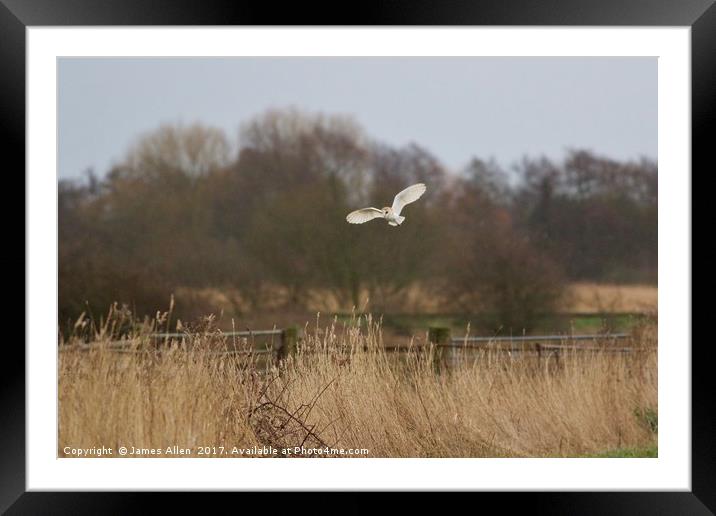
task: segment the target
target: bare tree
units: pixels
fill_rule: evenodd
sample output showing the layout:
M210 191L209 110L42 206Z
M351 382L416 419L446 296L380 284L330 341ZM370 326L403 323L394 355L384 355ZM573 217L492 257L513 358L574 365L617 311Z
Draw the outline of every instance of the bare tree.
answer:
M231 158L231 148L227 138L221 129L210 127L197 123L187 126L177 125L164 125L155 131L141 136L128 152L127 156L122 165L124 169L144 178L163 177L169 174L177 173L196 178L227 166Z

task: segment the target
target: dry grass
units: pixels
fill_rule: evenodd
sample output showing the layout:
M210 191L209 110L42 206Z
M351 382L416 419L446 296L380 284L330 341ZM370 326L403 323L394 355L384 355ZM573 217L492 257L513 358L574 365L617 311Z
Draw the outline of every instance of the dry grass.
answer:
M571 313L650 313L657 310L658 288L654 285L630 285L578 282L568 285L559 309ZM239 290L210 288L198 289L179 287L176 292L177 299L184 304L193 307L197 313L220 313L227 317L255 318L265 314L277 315L285 312L290 303L286 289L276 286L265 286L259 313L252 309ZM420 284L414 284L389 296L384 293L380 295L384 302L392 306L400 306L403 313L426 314L435 314L444 313L450 301L442 296L440 291ZM302 316L309 313L329 313L350 312L353 307L349 302L339 300L332 291L318 289L312 289L305 293L305 307L300 311ZM359 307L371 309L370 296L368 290L363 290L360 295Z
M633 343L637 350L630 354L598 353L565 353L560 360L512 359L502 352L460 355L448 366L440 366L433 352L416 352L397 355L383 352L380 328L368 320L357 320L346 328L307 328L298 352L280 364L232 354L218 354L207 331L199 331L189 343L159 352L149 349L144 329L132 337L132 352L118 353L103 345L89 351L78 350L74 338L62 343L59 366L59 456L66 456L65 447L81 448L130 446L147 448L188 447L196 456L198 446L225 447L225 454L238 447L368 448L370 457L408 457L583 456L617 448L651 446L656 440L654 420L657 406L656 325L644 327ZM112 336L106 325L97 338L106 343Z
M611 313L618 312L641 313L650 313L656 311L658 302L658 288L654 285L631 285L584 283L573 283L568 288L562 308L568 312L591 313Z

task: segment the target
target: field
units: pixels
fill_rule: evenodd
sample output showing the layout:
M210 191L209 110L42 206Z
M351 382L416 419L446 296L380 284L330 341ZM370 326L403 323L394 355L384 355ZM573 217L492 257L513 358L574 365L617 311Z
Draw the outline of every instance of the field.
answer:
M565 313L591 314L600 313L633 313L656 312L658 291L656 285L626 285L603 283L576 283L568 284L564 297L559 307L559 311ZM210 313L223 314L226 318L256 317L240 292L229 289L218 290L213 288L195 289L179 287L176 293L177 301L200 308L200 314ZM441 314L449 304L449 299L444 298L440 293L423 285L413 285L396 293L394 305L402 314ZM312 290L306 293L306 313L350 313L354 307L339 301L332 292L320 290ZM267 288L262 301L262 312L274 317L286 312L288 294L285 289L277 287ZM370 310L370 297L365 290L360 297L360 308Z
M323 314L337 314L345 320L350 319L354 307L341 302L329 291L312 290L307 293L305 307L294 306L287 302L287 293L284 288L266 288L266 299L261 310L252 310L240 293L229 289L200 289L178 288L176 294L177 303L187 306L195 317L208 313L217 314L224 329L230 329L232 319L240 323L241 328L269 328L275 325L282 327L304 323L312 320L317 312ZM542 323L540 330L548 332L571 330L589 332L600 331L606 325L614 324L613 330L622 330L630 325L629 314L657 313L658 287L654 285L629 285L586 283L572 283L567 288L559 309L560 314L556 317L548 314ZM480 319L474 315L445 314L446 299L437 292L423 285L414 285L397 293L394 305L400 309L383 316L383 330L399 335L412 334L426 330L429 325L450 326L457 332L464 330L469 322L473 328L479 328ZM360 308L370 310L370 298L367 292L362 292Z
M297 352L283 361L220 352L238 344L226 341L216 345L216 334L206 330L197 332L189 343L158 350L150 346L147 334L155 328L151 324L131 336L124 353L111 350L107 344L115 337L109 323L97 331L98 346L83 351L73 337L61 343L59 367L59 457L76 456L76 449L92 450L100 447L137 449L148 455L151 448L166 456L172 447L179 447L191 456L234 457L293 450L299 455L326 456L326 450L366 450L360 455L370 457L528 457L655 456L658 430L656 322L641 323L634 328L633 353L566 352L557 360L515 357L495 350L469 354L457 353L449 363L440 360L435 351L394 354L382 350L384 336L379 325L368 318L357 318L344 322L315 323L306 327Z
M629 285L586 283L573 283L568 288L562 307L564 311L579 313L596 313L619 312L623 313L652 312L657 311L658 293L656 285Z

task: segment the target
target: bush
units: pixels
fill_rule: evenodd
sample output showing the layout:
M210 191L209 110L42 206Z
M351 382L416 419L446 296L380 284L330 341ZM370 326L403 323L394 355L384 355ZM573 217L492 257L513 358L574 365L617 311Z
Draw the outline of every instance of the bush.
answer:
M445 256L446 289L455 308L471 314L480 313L491 331L504 330L518 332L532 328L540 315L554 311L563 294L564 284L561 272L555 262L543 251L531 243L527 236L513 227L508 207L493 202L481 183L476 185L474 181L463 184L459 197L453 199L450 210L449 241Z
M533 328L540 316L555 311L564 291L562 276L554 263L545 255L530 245L526 240L518 238L511 239L481 240L482 245L468 245L465 253L460 257L461 265L453 267L449 275L449 288L457 308L466 313L482 313L490 330L516 333Z

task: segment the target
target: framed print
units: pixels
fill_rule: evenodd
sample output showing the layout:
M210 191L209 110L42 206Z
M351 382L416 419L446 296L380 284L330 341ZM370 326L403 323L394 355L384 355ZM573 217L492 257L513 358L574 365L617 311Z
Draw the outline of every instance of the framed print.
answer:
M3 138L26 178L26 353L17 351L3 380L1 506L11 513L90 513L97 502L131 508L141 497L75 491L435 491L522 492L514 501L558 513L648 512L709 514L716 507L708 351L691 337L691 170L704 167L714 113L716 8L709 1L608 3L580 1L525 8L525 2L437 5L432 2L396 2L354 16L305 8L276 12L249 4L177 2L163 8L123 2L2 2Z

